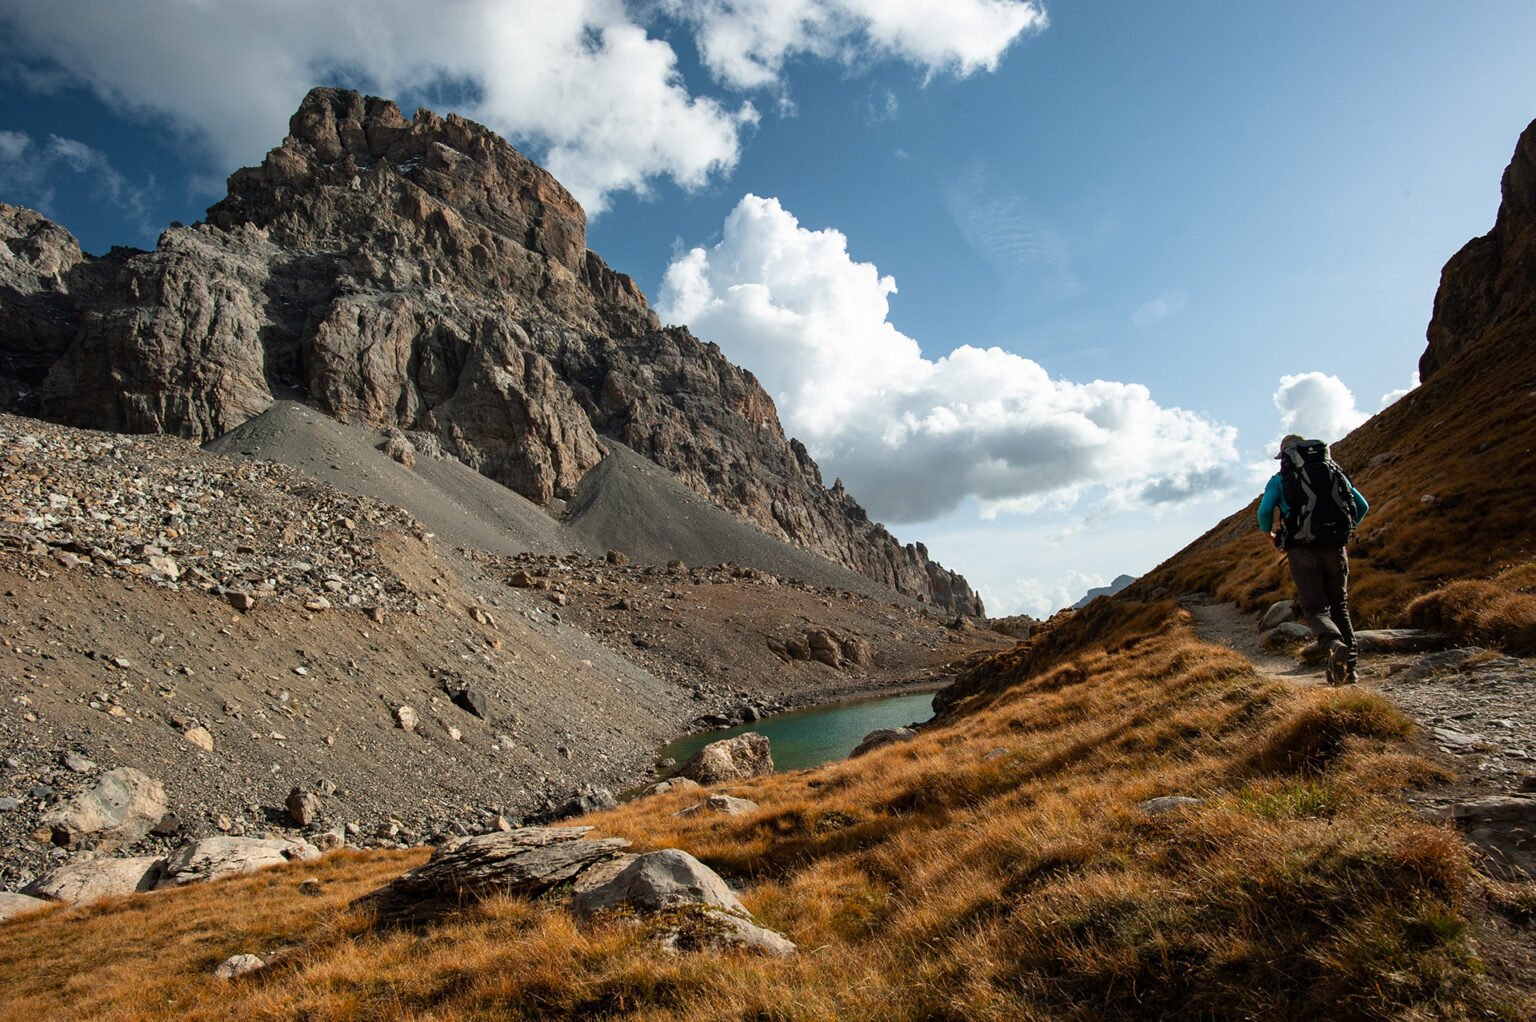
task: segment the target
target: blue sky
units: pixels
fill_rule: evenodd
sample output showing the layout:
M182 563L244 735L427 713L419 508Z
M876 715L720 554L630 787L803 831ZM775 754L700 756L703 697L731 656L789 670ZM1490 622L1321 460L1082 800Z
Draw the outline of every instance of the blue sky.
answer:
M1121 572L1142 573L1259 490L1272 440L1290 428L1334 438L1411 383L1442 264L1494 221L1500 176L1520 131L1536 116L1536 6L1527 2L1287 4L856 0L457 1L422 10L403 0L221 4L0 1L0 200L41 207L97 253L116 243L148 247L169 220L197 221L235 167L260 161L309 85L344 84L485 121L556 172L593 211L589 242L612 266L633 274L666 319L687 322L764 380L789 430L904 540L919 540L979 586L993 612L1046 612Z

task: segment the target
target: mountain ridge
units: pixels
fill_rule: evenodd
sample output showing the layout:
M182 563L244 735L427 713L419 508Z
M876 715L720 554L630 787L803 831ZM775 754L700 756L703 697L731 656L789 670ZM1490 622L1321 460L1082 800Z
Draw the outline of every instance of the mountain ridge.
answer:
M685 484L761 530L949 612L982 617L985 607L964 578L932 561L922 544L901 544L838 486L827 487L805 447L783 433L772 401L753 376L681 327L661 327L635 283L585 247L585 213L556 180L480 124L423 110L408 121L392 102L344 90L315 89L292 117L289 136L257 167L240 169L202 224L167 228L153 252L86 256L63 229L19 207L0 207L0 227L9 255L0 280L0 406L76 426L212 440L284 398L299 398L343 422L403 430L545 507L568 498L602 455L598 437L614 439L675 474Z

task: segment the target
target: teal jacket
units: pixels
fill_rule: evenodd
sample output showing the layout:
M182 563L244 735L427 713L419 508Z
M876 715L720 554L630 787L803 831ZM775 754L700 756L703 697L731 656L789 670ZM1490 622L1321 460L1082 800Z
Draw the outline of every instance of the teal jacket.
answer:
M1269 480L1260 501L1257 513L1259 528L1266 533L1270 533L1274 527L1274 512L1278 508L1283 516L1290 510L1283 497L1282 473L1277 472ZM1357 524L1364 518L1369 509L1369 505L1359 490L1351 484L1351 490L1356 510L1354 519Z

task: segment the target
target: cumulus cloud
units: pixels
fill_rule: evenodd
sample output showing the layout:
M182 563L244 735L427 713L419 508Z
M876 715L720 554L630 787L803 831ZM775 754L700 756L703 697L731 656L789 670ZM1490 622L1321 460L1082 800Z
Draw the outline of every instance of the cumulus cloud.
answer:
M665 319L688 324L756 374L776 401L787 427L880 518L893 523L930 520L975 497L984 515L1072 504L1093 489L1120 499L1166 504L1207 485L1235 460L1235 430L1190 412L1158 406L1145 386L1098 380L1083 384L1051 378L1039 364L998 348L960 347L935 361L924 357L917 342L899 332L887 319L895 279L851 258L840 231L804 229L776 200L747 195L727 218L720 243L679 254L665 275L658 307Z
M61 71L120 109L162 118L207 147L220 172L254 162L282 136L289 116L309 86L342 82L395 98L449 93L461 98L454 108L527 145L593 214L618 190L645 190L659 178L693 188L733 168L758 109L742 96L727 100L693 93L682 79L673 47L637 17L664 11L698 35L702 53L720 55L716 73L736 88L771 86L789 56L842 57L863 48L915 63L926 72L966 73L993 67L1018 33L1045 23L1037 8L1017 0L957 0L942 7L917 2L676 0L627 7L622 0L458 0L438 5L406 0L345 0L319 5L303 0L238 3L102 4L87 0L0 0L0 19L12 51L33 59L10 65L5 77L41 88ZM753 73L726 73L739 65Z
M942 71L963 75L994 69L1005 51L1024 33L1042 30L1048 22L1042 6L1027 0L948 0L941 4L926 0L665 0L664 6L673 16L695 26L701 59L719 79L739 88L765 87L777 81L787 60L805 55L853 63L870 55L899 58L921 67L929 77Z
M24 132L0 130L0 185L8 198L52 215L59 183L67 174L87 178L90 186L86 193L99 201L108 203L146 235L152 236L148 213L156 188L152 179L142 184L133 184L115 168L103 153L77 140L51 135L40 143Z
M1294 433L1335 442L1365 421L1368 416L1357 407L1354 395L1338 377L1314 371L1300 374L1283 376L1272 400L1281 414L1281 434Z
M1419 372L1415 369L1411 376L1409 383L1407 387L1390 391L1382 396L1379 408L1384 409L1414 390L1421 384Z

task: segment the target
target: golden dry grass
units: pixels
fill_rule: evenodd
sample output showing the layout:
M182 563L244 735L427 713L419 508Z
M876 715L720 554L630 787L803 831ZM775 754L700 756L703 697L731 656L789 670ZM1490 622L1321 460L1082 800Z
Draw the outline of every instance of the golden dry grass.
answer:
M1405 723L1389 706L1345 693L1308 693L1256 675L1238 654L1196 642L1182 611L1167 603L1098 608L975 671L975 695L940 728L857 760L735 785L761 808L743 817L674 817L688 795L647 798L586 820L604 833L628 835L639 848L681 846L747 886L748 907L805 949L789 961L720 953L663 954L653 943L653 923L616 918L579 927L559 900L498 899L427 931L374 933L344 905L420 859L420 855L334 855L321 862L192 890L128 899L70 916L55 912L0 928L0 972L8 982L0 1019L478 1019L827 1020L1131 1018L1525 1018L1532 1004L1484 975L1466 915L1469 864L1454 832L1418 819L1396 796L1435 773L1402 746ZM283 951L268 969L226 986L208 975L230 953ZM1154 817L1137 803L1165 793L1196 795L1205 803ZM298 881L313 874L324 881L321 897L299 894Z

